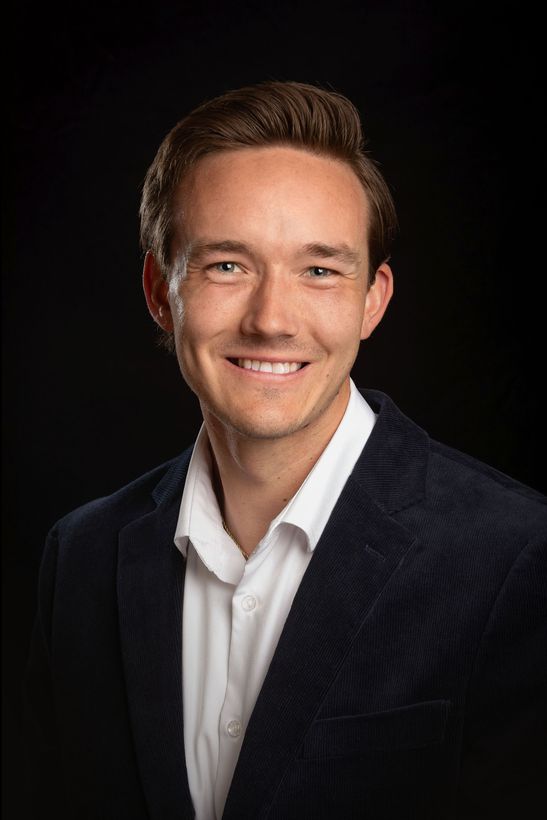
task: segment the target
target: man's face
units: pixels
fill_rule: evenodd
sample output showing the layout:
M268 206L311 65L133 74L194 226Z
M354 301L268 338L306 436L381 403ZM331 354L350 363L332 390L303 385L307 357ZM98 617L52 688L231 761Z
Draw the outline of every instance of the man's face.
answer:
M250 438L278 439L306 430L334 430L342 417L349 394L349 376L361 339L369 335L379 318L378 296L374 288L367 293L367 231L368 207L364 191L353 171L341 162L288 147L268 147L218 153L202 159L181 187L175 203L175 219L179 226L173 249L173 258L186 259L172 275L165 299L164 326L174 331L177 355L183 376L200 401L205 421ZM380 273L380 289L385 292L385 277Z

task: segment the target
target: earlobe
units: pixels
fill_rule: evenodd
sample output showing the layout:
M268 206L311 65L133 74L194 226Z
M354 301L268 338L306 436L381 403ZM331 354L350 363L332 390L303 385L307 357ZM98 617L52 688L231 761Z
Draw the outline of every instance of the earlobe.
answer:
M382 263L377 270L374 283L370 286L366 296L364 313L361 331L361 340L368 338L380 322L385 312L393 294L393 275L390 266L386 263Z
M147 251L145 257L143 269L143 287L149 312L156 323L165 331L169 333L173 331L173 324L170 306L168 296L169 286L152 251Z

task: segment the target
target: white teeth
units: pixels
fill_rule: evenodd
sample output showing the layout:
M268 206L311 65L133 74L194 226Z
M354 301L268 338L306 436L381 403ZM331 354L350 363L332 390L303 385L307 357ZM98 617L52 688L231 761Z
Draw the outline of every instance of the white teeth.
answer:
M302 367L302 363L296 362L267 362L258 360L244 359L238 359L237 362L239 367L249 370L279 374L283 374L294 373Z

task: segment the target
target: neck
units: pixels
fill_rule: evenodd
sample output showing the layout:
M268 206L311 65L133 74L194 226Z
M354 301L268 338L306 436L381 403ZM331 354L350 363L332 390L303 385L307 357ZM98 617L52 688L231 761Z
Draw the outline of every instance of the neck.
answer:
M241 435L204 411L204 418L212 451L215 477L215 489L222 514L229 531L247 555L251 553L265 534L271 522L285 506L301 485L321 455L337 428L344 414L349 396L349 389L346 398L336 415L320 419L315 423L288 436L268 439L256 439Z

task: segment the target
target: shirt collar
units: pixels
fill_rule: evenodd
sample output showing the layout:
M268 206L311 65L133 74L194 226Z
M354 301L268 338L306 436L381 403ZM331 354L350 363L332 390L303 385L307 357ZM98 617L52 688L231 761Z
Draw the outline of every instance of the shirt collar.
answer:
M174 539L177 547L186 558L189 540L191 541L203 563L223 581L235 584L241 579L245 565L245 560L223 528L221 513L213 487L212 474L212 459L206 427L203 423L197 438L189 465L179 512L179 516Z
M297 492L271 523L266 534L255 552L259 552L271 539L274 532L282 524L298 527L305 535L308 550L313 551L347 480L373 428L376 418L375 414L350 379L350 396L345 413L337 429L320 457ZM186 557L189 539L198 552L203 563L222 580L237 583L241 577L245 562L224 530L220 511L212 481L212 459L206 427L202 425L191 457L181 503L174 541L178 549Z
M305 533L309 551L314 550L347 480L372 431L376 419L376 415L350 379L350 396L346 410L339 425L322 454L294 496L271 524L268 532L282 522L298 527Z

